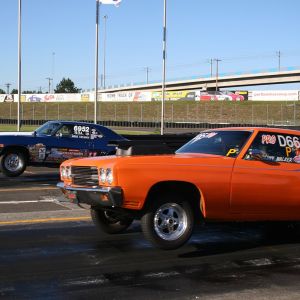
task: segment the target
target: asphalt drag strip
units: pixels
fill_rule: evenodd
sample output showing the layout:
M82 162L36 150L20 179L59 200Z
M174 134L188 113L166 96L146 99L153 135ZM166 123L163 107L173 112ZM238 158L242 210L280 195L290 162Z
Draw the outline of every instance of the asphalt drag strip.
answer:
M58 169L36 168L28 168L30 169L20 176L15 178L6 177L0 174L0 226L9 225L15 225L29 223L60 222L75 221L80 220L84 221L86 220L90 221L90 212L70 203L62 194L60 190L56 186L59 179Z

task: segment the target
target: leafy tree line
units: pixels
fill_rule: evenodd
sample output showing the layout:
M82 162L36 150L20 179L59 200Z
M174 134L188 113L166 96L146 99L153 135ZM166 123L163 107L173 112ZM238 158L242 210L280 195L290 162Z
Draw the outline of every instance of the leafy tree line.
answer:
M69 78L63 78L56 86L56 90L55 88L54 93L80 93L81 91L81 89L76 87L73 81ZM28 90L26 90L21 93L23 94L38 94L42 93L41 91L37 91L33 90L34 91ZM18 93L18 89L12 89L11 94L16 94ZM2 89L0 89L0 94L6 94L6 92Z

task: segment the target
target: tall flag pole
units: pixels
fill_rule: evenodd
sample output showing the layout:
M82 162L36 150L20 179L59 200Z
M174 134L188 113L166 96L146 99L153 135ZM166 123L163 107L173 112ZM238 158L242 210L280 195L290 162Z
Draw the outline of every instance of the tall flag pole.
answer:
M17 112L17 131L20 131L20 111L21 93L21 0L19 0L18 5L18 93Z
M103 4L112 4L116 6L117 7L119 6L122 0L96 0L96 28L95 47L95 90L94 109L94 121L95 125L97 122L98 108L97 103L98 105L98 71L99 51L99 25L100 5Z
M163 77L162 82L162 94L161 113L161 135L165 134L164 133L164 125L165 105L165 91L166 71L166 44L167 24L167 12L166 14L167 8L167 2L168 1L164 0L164 8L163 27L163 69L162 73Z

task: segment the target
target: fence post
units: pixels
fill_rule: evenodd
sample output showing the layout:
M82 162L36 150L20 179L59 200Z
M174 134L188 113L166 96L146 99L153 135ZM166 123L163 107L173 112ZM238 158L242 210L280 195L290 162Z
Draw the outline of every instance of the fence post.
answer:
M114 120L117 121L117 112L116 103L114 103Z
M58 102L57 110L58 116L58 121L60 118L60 106Z
M189 104L187 104L186 109L186 122L188 122L189 118Z
M35 106L33 103L32 112L32 116L34 122L35 119Z
M86 105L86 122L88 122L88 104L86 103L85 107Z
M140 108L141 108L140 113L141 115L140 114L141 120L142 123L143 121L143 107L141 102Z
M47 103L45 103L44 108L44 118L46 122L47 119Z
M127 115L128 113L127 118L128 122L130 122L130 103L128 103Z
M294 126L296 126L296 102L294 102Z

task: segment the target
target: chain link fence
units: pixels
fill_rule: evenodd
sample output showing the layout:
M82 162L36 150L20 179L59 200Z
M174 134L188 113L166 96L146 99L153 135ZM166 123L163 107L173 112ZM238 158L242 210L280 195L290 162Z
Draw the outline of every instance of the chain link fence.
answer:
M201 123L224 124L246 124L276 126L300 126L300 102L254 102L250 101L240 102L203 102L181 101L169 101L165 103L165 122L172 123ZM54 120L93 121L94 115L94 103L77 103L71 102L69 103L22 103L20 115L22 121L26 121L26 124L36 124L36 120ZM112 102L106 103L100 102L98 105L98 121L133 122L150 122L159 123L161 119L161 102L146 102L142 103L128 102ZM0 121L8 123L13 123L17 118L17 103L0 103Z

